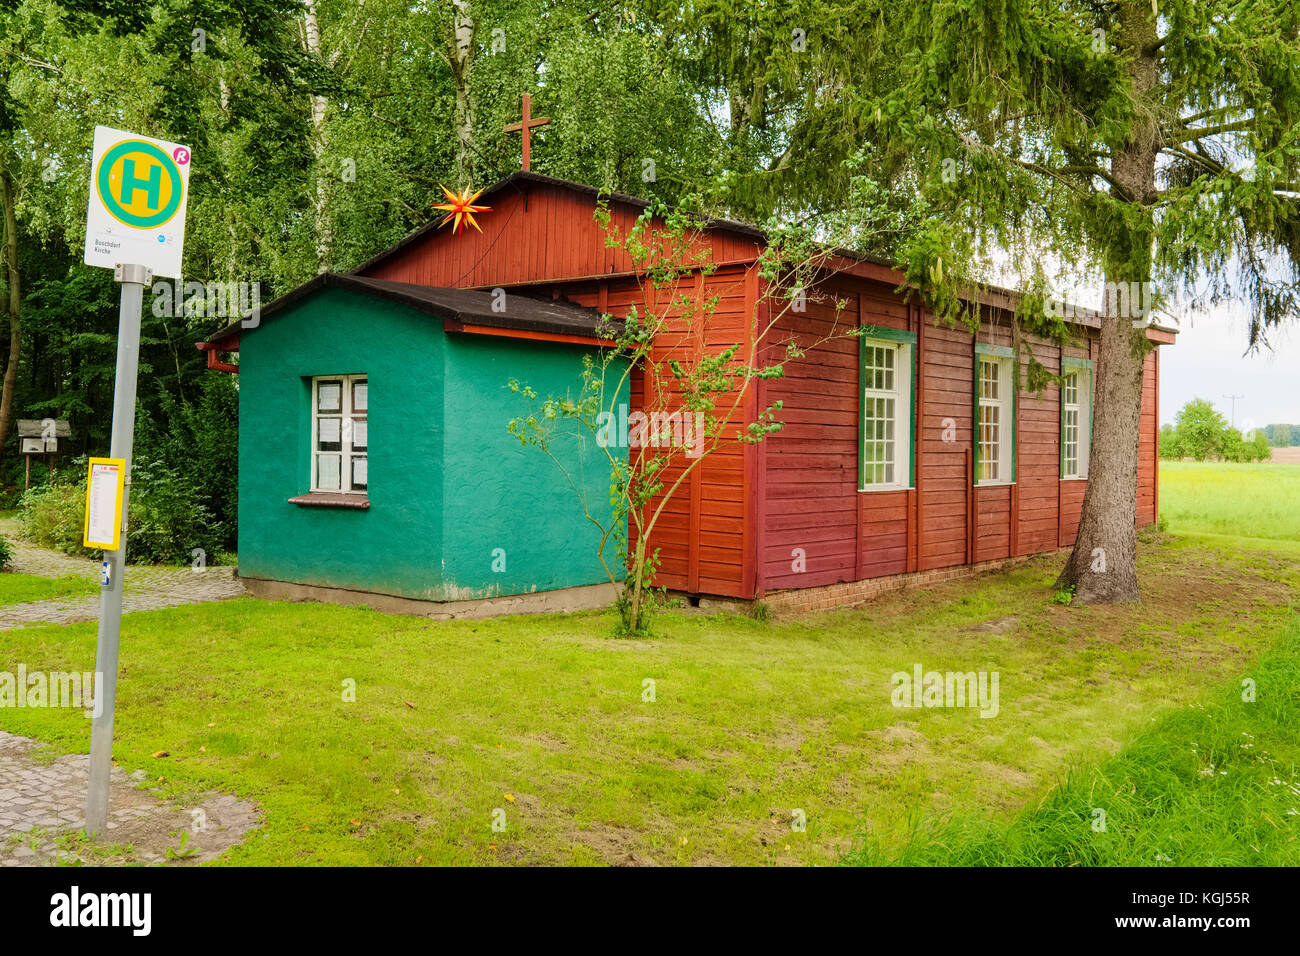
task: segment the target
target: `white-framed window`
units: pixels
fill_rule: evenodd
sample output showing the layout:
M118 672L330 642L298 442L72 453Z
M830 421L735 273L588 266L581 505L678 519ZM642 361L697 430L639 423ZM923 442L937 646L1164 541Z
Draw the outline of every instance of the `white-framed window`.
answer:
M860 349L861 402L860 423L860 490L904 489L911 486L912 409L911 404L914 347L910 342L863 337Z
M364 494L367 490L367 461L368 439L367 429L368 383L366 374L320 376L312 379L312 426L311 491Z
M1012 358L991 354L978 354L977 359L977 455L978 465L976 479L978 484L1010 483L1014 481L1015 405L1015 383L1013 373Z
M1087 367L1066 365L1063 370L1061 390L1061 478L1078 479L1087 477L1090 447L1091 417L1091 373Z

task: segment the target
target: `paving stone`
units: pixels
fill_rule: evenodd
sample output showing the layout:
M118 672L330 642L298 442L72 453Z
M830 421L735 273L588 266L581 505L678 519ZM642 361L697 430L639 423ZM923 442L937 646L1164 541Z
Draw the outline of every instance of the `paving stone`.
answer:
M132 565L126 571L123 612L150 610L227 599L243 595L246 591L236 575L236 568L228 566L208 567L198 573L189 567L159 567ZM10 565L13 571L44 576L77 576L99 581L99 563L83 557L66 555L36 546L19 538L16 519L0 519L0 534L10 540L14 554ZM0 630L29 626L42 623L61 624L97 619L99 611L98 593L0 606Z
M71 854L55 845L60 835L77 833L83 828L88 762L87 755L63 755L48 764L37 763L32 753L41 746L35 741L0 731L0 776L8 785L0 798L0 866L43 865L81 860L86 852L86 862L105 862L83 850ZM179 806L160 800L154 791L139 789L120 767L112 768L108 843L130 845L128 854L107 862L189 865L211 859L242 841L247 832L260 824L260 814L252 803L224 794L207 794L197 806ZM182 861L166 861L166 849L177 844L176 834L189 829L195 854ZM193 810L202 809L209 825L200 833L192 830ZM39 800L30 795L38 791L45 795Z

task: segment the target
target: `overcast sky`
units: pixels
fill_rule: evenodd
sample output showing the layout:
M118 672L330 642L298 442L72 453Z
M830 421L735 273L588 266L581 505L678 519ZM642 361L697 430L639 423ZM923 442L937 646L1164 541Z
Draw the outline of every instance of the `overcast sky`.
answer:
M1182 311L1180 332L1174 345L1161 347L1159 412L1161 424L1173 422L1179 409L1192 398L1207 398L1231 421L1233 402L1224 395L1245 396L1236 401L1236 426L1244 430L1249 423L1259 427L1273 423L1300 423L1300 328L1292 327L1270 334L1273 350L1264 349L1248 358L1243 355L1249 335L1244 307L1233 304L1213 309L1209 312Z

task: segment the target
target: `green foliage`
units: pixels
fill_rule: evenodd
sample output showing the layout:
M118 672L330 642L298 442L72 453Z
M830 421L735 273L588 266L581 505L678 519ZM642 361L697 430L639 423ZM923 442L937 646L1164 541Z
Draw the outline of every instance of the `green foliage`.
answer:
M1178 413L1176 419L1176 430L1183 455L1200 461L1218 455L1222 449L1228 426L1227 420L1215 409L1210 401L1202 399L1192 399Z
M1183 450L1176 427L1170 424L1166 424L1161 427L1158 438L1158 454L1161 459L1171 459L1176 460L1184 457Z
M199 395L195 401L176 401L166 394L159 396L158 411L137 422L137 460L152 460L153 464L146 467L143 479L150 492L157 498L160 487L154 487L150 476L166 475L167 496L175 503L178 490L188 503L180 510L187 515L192 507L207 516L185 521L184 533L193 537L202 519L211 526L192 547L235 549L237 534L238 392L233 375L209 374L199 380Z
M1192 458L1198 461L1214 459L1232 462L1251 462L1268 460L1271 455L1268 438L1263 429L1256 429L1248 439L1237 429L1229 427L1225 418L1205 399L1192 399L1178 412L1176 426L1166 425L1161 428L1159 439L1159 454L1162 459L1173 460Z
M71 554L91 554L82 547L85 521L84 488L62 482L50 485L36 486L25 493L20 502L19 524L23 537L40 546Z
M585 359L577 396L542 396L515 378L506 387L533 403L533 412L508 423L509 431L525 445L537 447L563 469L551 448L558 439L574 434L590 435L609 461L605 513L581 476L565 473L588 519L602 530L599 557L612 583L617 583L616 568L628 568L617 602L619 636L650 635L650 618L656 608L655 579L660 554L646 545L667 505L702 461L722 446L758 443L781 428L779 402L760 410L755 420L741 427L735 422L745 394L756 380L781 376L784 364L758 361L758 345L792 305L788 289L799 288L808 262L790 259L790 247L775 243L761 267L774 279L768 328L759 330L747 354L739 344L725 345L698 357L654 352L664 332L687 332L704 339L718 299L694 296L691 276L697 269L707 279L714 269L700 261L699 245L688 240L694 225L691 216L678 209L652 203L623 235L611 226L607 207L596 210L609 246L624 250L641 274L642 296L623 318L605 317L606 335L616 343ZM634 369L643 372L644 396L637 411L628 418L628 435L619 435L618 403ZM629 447L626 461L618 449ZM604 553L612 545L614 560ZM787 361L798 350L786 350Z
M198 851L198 847L190 844L190 830L184 830L180 832L178 844L175 848L168 846L165 851L165 858L168 860L183 860L194 856Z
M177 470L157 459L137 458L133 464L128 526L128 562L149 564L183 564L191 562L194 549L202 549L205 554L215 554L222 545L211 515L203 501L204 496L195 474Z
M1284 424L1271 424L1266 426L1264 430L1270 446L1286 448L1300 445L1300 425Z
M0 536L0 571L8 571L13 557L13 552L11 544L4 536Z
M194 549L203 549L207 555L218 555L223 547L196 475L179 472L162 461L145 456L136 456L132 471L129 507L127 556L130 563L190 564ZM33 488L22 498L19 522L24 537L36 544L68 554L95 557L102 552L84 547L85 504L84 461L81 467L83 477L79 483L59 483Z

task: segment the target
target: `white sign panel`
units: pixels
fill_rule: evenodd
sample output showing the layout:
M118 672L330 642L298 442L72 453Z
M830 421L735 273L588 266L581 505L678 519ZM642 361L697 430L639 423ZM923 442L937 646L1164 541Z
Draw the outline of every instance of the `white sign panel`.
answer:
M86 513L83 541L84 546L112 550L118 549L120 537L125 464L123 459L90 458L87 486Z
M84 262L88 265L112 268L119 264L145 265L156 275L180 279L191 154L188 147L98 125L95 130L91 169Z

